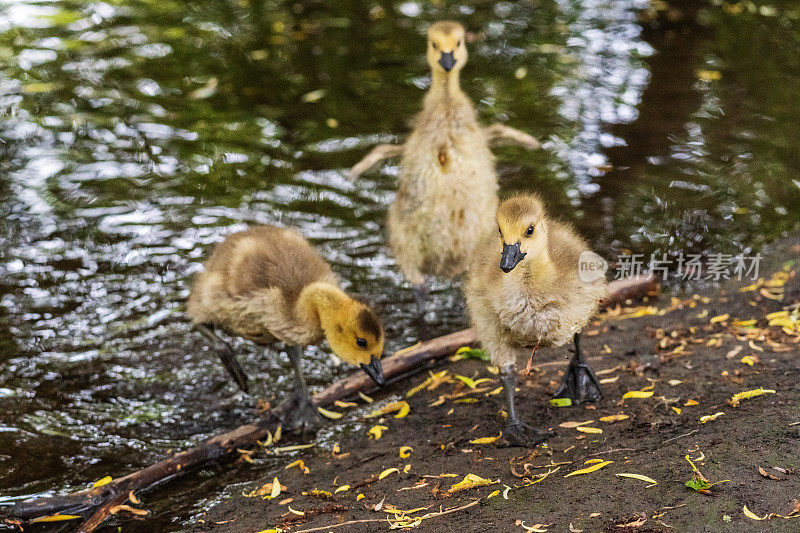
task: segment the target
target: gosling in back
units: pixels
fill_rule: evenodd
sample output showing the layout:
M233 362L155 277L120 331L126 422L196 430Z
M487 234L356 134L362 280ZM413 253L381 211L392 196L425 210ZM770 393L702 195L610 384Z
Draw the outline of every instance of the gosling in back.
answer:
M573 339L575 348L574 355L555 397L572 399L576 403L601 400L602 394L597 379L586 363L580 345L580 332L597 309L600 299L606 295L606 283L603 277L584 283L579 275L579 256L590 248L569 226L547 218L540 197L533 195L520 195L503 201L497 211L497 229L486 235L476 249L465 289L468 308L479 340L490 353L492 362L501 368L501 377L508 403L508 420L504 435L507 442L513 445L535 445L549 435L521 422L516 410L515 391L517 372L516 360L539 346L560 346Z
M388 221L389 242L399 267L406 278L414 285L420 313L424 314L426 290L425 276L452 278L463 273L482 230L493 223L498 188L493 156L489 149L486 136L479 125L473 105L459 87L459 74L467 60L464 28L456 22L437 22L428 31L427 58L432 74L432 84L424 99L423 110L415 117L415 126L403 149L397 196L389 210Z
M380 359L383 352L384 334L380 320L372 309L348 296L339 288L337 279L330 266L303 237L293 230L267 226L258 226L229 236L215 247L202 272L194 282L187 306L188 313L197 327L216 347L222 362L242 390L248 391L247 378L230 347L214 332L215 326L249 339L261 345L268 345L281 341L286 344L289 357L294 367L296 387L292 398L298 408L290 413L290 420L285 421L288 429L313 428L319 421L301 369L301 360L305 345L318 344L325 338L335 354L345 362L359 366L379 385L385 384Z

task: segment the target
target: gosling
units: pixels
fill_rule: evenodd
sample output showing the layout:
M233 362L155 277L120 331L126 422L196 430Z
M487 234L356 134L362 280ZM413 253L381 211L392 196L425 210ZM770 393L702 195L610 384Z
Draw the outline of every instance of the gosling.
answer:
M345 362L359 366L381 387L384 383L381 361L384 343L384 334L380 320L371 308L351 298L339 288L337 279L330 266L301 235L293 230L264 225L232 234L215 247L202 272L195 279L187 305L187 311L197 329L209 339L217 350L222 363L243 391L248 392L247 378L232 350L213 330L217 327L265 346L281 341L286 344L289 357L294 368L296 386L292 399L297 408L290 413L285 429L298 430L312 429L319 421L300 366L305 345L318 344L326 338L333 352Z
M465 288L468 309L479 340L490 353L492 363L501 369L500 375L508 403L508 421L503 435L509 445L533 446L547 438L549 433L532 428L520 420L515 407L515 390L517 374L517 358L541 346L560 346L573 339L575 351L555 397L569 398L575 403L601 400L602 394L598 381L585 360L580 345L580 332L594 313L607 290L603 276L590 282L584 282L579 275L579 264L582 254L589 253L588 245L568 226L548 218L539 197L535 195L521 195L502 201L496 215L499 235L493 231L485 236L476 249Z
M493 218L497 203L498 188L493 156L488 147L486 136L479 125L473 105L459 87L459 74L467 60L464 27L454 22L437 22L428 30L427 57L432 73L432 84L424 99L423 110L415 117L415 126L403 149L397 196L389 210L388 219L389 243L401 271L414 287L420 315L424 316L427 291L424 276L452 278L463 273L483 228L493 226Z

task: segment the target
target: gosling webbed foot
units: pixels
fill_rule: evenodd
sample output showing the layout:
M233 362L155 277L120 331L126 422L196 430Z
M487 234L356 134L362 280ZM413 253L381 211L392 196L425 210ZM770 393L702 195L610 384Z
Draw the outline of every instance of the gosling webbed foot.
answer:
M550 431L537 429L521 421L513 422L509 421L503 432L502 440L507 446L518 447L533 447L543 442L555 434Z
M595 375L586 362L580 361L580 362L573 359L570 363L559 387L553 396L556 398L568 398L572 400L573 404L579 404L587 402L599 402L604 396L597 379Z
M295 391L287 401L287 408L282 420L282 424L285 430L289 432L295 432L303 434L310 434L315 432L321 426L321 419L316 409L310 396L306 393Z

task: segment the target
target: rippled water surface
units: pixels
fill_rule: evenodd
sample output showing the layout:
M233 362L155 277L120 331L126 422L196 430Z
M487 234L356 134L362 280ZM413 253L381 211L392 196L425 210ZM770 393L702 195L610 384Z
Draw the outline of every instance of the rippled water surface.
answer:
M520 189L540 190L554 213L573 222L603 254L664 250L750 252L798 225L800 215L800 10L794 2L539 0L504 2L266 2L261 0L131 1L0 1L0 476L0 504L31 495L81 488L106 474L121 475L248 418L254 403L231 387L215 357L190 329L183 312L190 280L215 241L249 224L270 223L297 227L318 246L354 291L374 304L387 322L390 349L414 341L412 293L396 270L384 240L384 220L398 171L395 160L350 183L345 173L374 143L401 140L428 84L423 35L430 21L454 17L470 29L470 59L462 81L485 123L500 121L526 130L545 142L541 152L509 147L496 150L503 194ZM161 529L180 529L226 486L254 475L219 469L202 473L153 504ZM256 394L274 401L288 388L285 357L272 357L247 342L232 339L256 385ZM434 296L437 312L434 335L466 325L456 285L438 284ZM349 372L323 354L305 360L314 387Z

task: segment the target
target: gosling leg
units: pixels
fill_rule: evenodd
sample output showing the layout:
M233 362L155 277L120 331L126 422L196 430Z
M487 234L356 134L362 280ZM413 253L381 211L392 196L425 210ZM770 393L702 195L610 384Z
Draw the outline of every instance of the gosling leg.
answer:
M237 360L234 352L228 343L219 336L214 330L214 326L210 324L196 324L195 329L211 342L217 353L223 365L243 392L248 393L248 377L241 367Z
M587 402L598 402L603 398L603 394L597 379L585 360L580 344L580 333L575 333L574 338L575 353L573 357L559 387L554 396L557 398L569 398L576 404Z
M552 435L552 432L544 431L539 430L523 422L519 417L516 410L515 401L517 378L517 365L514 363L504 365L501 369L500 376L501 382L505 391L508 405L508 416L506 428L503 432L503 437L506 443L510 446L517 446L532 447L542 442Z
M305 379L302 370L301 363L304 347L300 346L289 346L287 349L288 356L294 368L295 378L295 388L291 400L295 409L287 413L284 423L288 431L299 431L303 433L313 431L319 424L319 416L315 407Z
M420 341L427 340L428 336L428 325L425 318L426 314L426 305L429 295L427 284L423 281L422 283L414 285L414 293L417 309L417 322L418 336Z

